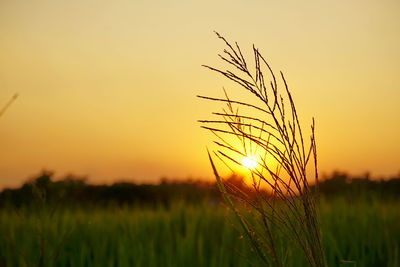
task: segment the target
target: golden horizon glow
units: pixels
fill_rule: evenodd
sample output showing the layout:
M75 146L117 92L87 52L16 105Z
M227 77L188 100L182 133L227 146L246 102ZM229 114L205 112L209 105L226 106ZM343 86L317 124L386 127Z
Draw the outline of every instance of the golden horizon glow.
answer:
M237 41L243 49L243 54L252 65L252 44L254 43L276 72L283 71L294 98L303 128L308 131L312 116L316 118L316 136L320 174L340 170L359 175L370 170L372 177L395 175L400 171L400 115L400 15L400 0L364 1L295 1L227 1L185 1L181 0L163 1L124 0L106 1L57 1L1 0L0 7L0 109L17 92L20 96L0 119L0 187L18 185L42 169L54 170L58 176L70 173L88 176L90 182L136 179L145 182L154 182L164 177L213 179L205 147L209 146L214 136L199 128L198 119L207 119L211 111L217 111L220 106L197 99L198 94L224 98L222 87L226 88L232 99L248 100L249 94L226 79L201 67L202 64L224 68L217 55L225 46L212 32L216 30L232 41Z

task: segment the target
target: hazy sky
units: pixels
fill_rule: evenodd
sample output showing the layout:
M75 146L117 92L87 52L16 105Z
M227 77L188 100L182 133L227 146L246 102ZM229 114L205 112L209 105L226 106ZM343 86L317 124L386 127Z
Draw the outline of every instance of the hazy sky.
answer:
M198 127L197 119L203 118L219 107L196 99L195 94L221 96L223 86L229 89L232 83L202 68L201 64L220 65L216 55L224 47L211 31L217 30L230 39L238 41L246 51L250 52L252 43L257 45L276 71L283 70L292 89L302 119L306 125L312 116L316 116L320 171L328 173L336 169L358 174L370 170L374 176L397 174L400 170L400 4L399 0L327 1L255 1L251 0L189 1L147 1L141 0L121 1L33 1L1 0L0 5L0 107L16 92L21 96L0 120L0 187L17 185L43 168L54 170L60 175L70 172L89 176L92 182L110 181L114 178L135 178L148 181L158 180L161 176L176 177L212 177L205 149L212 136Z

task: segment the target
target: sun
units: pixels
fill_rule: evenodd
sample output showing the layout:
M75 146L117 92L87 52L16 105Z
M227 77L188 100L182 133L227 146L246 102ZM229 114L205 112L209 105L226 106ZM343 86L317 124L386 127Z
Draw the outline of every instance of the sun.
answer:
M253 156L246 156L248 157L244 157L242 161L242 165L248 168L248 169L252 169L256 168L258 164L257 165L257 161L256 158Z

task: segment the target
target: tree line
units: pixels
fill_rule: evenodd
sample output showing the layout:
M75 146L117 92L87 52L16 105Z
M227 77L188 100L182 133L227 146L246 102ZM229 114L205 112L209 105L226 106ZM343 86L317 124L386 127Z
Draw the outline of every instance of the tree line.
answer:
M0 194L0 207L10 206L17 207L35 205L39 202L49 204L58 204L72 206L81 206L128 205L161 205L168 207L172 202L181 201L186 203L194 204L206 202L211 203L218 203L221 199L215 182L188 179L184 180L173 180L163 179L157 184L138 184L131 182L117 182L110 185L95 185L88 183L85 178L72 175L68 175L61 179L54 180L54 172L48 171L43 171L26 182L21 187L14 189L4 189ZM362 197L367 198L398 199L400 195L400 175L386 179L371 179L368 174L358 177L351 176L343 172L335 172L323 178L319 185L319 193L327 198L341 196L351 199ZM247 191L251 193L251 187L245 184L241 176L232 176L227 179L228 183Z

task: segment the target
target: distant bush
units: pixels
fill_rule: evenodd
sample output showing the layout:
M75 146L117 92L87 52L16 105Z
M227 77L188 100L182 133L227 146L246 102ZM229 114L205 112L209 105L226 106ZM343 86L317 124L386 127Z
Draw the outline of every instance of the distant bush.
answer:
M319 187L320 193L328 197L337 196L345 196L349 198L365 197L366 198L376 197L385 199L394 198L400 198L400 175L386 179L371 179L368 173L363 176L355 177L357 176L351 176L343 172L335 172L320 182Z

